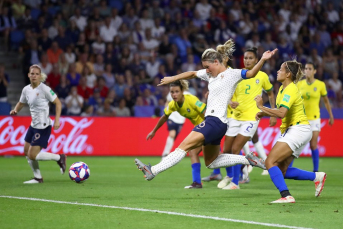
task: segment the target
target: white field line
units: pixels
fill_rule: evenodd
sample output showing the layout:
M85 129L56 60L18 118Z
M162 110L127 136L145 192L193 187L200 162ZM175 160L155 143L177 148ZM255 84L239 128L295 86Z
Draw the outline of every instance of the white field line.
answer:
M82 206L87 206L105 208L119 209L126 210L136 211L147 212L158 213L172 215L182 216L196 218L207 219L232 222L249 224L266 226L283 228L298 229L310 229L312 228L308 228L292 226L278 224L266 223L251 221L226 218L216 217L201 215L188 214L175 212L164 211L147 209L139 208L123 207L107 205L103 205L86 203L70 202L44 199L34 198L22 197L10 196L0 195L0 198L16 199L33 201L44 202L63 204L75 205Z

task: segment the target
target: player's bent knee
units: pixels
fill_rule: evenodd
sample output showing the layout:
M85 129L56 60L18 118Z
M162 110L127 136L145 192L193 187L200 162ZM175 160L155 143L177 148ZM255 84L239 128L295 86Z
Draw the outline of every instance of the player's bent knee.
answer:
M34 153L30 152L28 152L28 155L26 156L28 156L30 160L35 160L36 159L36 155Z

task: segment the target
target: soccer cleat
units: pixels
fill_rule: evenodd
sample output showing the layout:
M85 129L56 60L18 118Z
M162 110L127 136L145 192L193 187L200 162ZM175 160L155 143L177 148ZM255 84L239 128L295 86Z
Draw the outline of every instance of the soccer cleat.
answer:
M143 163L138 159L136 157L135 161L135 165L136 164L138 169L142 171L144 174L145 179L149 181L153 179L156 176L152 173L151 168L151 164L147 165Z
M250 179L251 178L247 177L243 179L241 179L239 180L239 184L245 184L250 183Z
M233 179L228 176L225 176L224 179L223 179L218 183L217 187L221 189L228 185L229 183L229 182Z
M286 196L288 197L283 197L277 200L270 202L271 203L295 203L295 199L291 196Z
M269 174L268 170L263 170L262 174L260 175L269 175Z
M221 174L217 174L211 173L209 176L201 178L203 179L201 180L207 182L217 180L219 181L222 180L222 176Z
M250 165L255 166L256 166L265 170L266 169L264 160L260 158L259 158L252 153L254 152L250 152L249 154L248 152L246 156L245 156L248 161L249 161Z
M202 188L202 184L200 183L198 183L194 181L191 185L183 187L186 189L198 189Z
M43 183L43 178L38 179L40 178L31 178L33 179L23 182L25 184L34 184Z
M231 190L240 189L239 185L234 184L236 183L230 182L230 184L221 189L226 190Z
M326 173L322 172L316 172L316 177L314 181L315 185L315 197L319 197L324 187L325 179L326 181L326 175L327 177Z
M61 154L60 156L60 160L58 161L57 162L57 163L60 167L61 174L64 174L66 169L66 160L67 156L65 154Z

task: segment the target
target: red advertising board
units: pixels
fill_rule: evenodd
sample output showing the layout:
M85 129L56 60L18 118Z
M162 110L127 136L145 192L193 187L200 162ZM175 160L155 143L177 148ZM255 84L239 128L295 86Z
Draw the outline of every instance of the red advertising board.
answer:
M92 117L88 118L76 117L63 117L61 120L61 127L57 130L52 130L48 147L45 151L56 153L64 153L69 155L92 156L160 156L163 150L168 134L166 125L161 127L154 138L148 141L146 139L147 134L151 131L156 124L158 120L157 118L106 118ZM23 148L25 135L31 121L31 117L0 116L0 155L23 155ZM334 157L339 157L343 156L339 144L343 139L339 132L343 129L343 120L336 120L332 127L328 126L328 120L323 119L318 147L321 156ZM262 119L259 126L259 138L268 153L280 134L278 127L280 122L276 127L269 127L269 119ZM193 127L191 123L187 120L175 142L174 149L186 137ZM302 156L311 156L311 151L308 144L303 151ZM254 150L252 143L250 143L251 150Z

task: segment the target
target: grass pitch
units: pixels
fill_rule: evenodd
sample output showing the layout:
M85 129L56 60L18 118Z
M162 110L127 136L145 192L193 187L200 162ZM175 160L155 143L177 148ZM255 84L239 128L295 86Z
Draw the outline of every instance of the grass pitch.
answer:
M137 170L132 157L68 157L68 166L77 161L83 161L89 165L91 173L89 180L81 184L77 184L70 180L67 174L61 175L55 162L40 162L40 167L44 180L44 184L24 185L22 182L32 177L32 172L24 157L5 158L0 157L0 228L74 228L80 225L90 228L185 228L276 228L280 225L289 226L284 228L343 228L343 198L342 169L343 158L320 158L320 170L327 173L327 178L323 192L319 198L314 197L314 182L286 180L291 193L296 199L296 204L276 204L272 205L268 203L279 198L279 194L268 176L259 175L263 171L255 167L250 176L251 182L247 184L240 184L241 190L221 190L216 187L218 182L203 183L203 189L191 190L183 189L191 183L191 172L190 159L186 158L176 166L160 174L153 180L149 182L144 180L142 172ZM300 158L295 161L294 166L306 170L312 170L312 163L311 158ZM145 163L150 162L155 165L161 158L151 158L139 158ZM3 196L34 198L50 200L46 202L32 199L10 199ZM211 171L202 164L202 176L207 176ZM184 216L178 215L168 215L167 212L189 214ZM164 212L156 212L142 211L141 209L159 210ZM200 216L209 216L209 218L194 218ZM94 205L77 205L86 203ZM226 175L223 168L221 174ZM256 222L266 224L250 224Z

